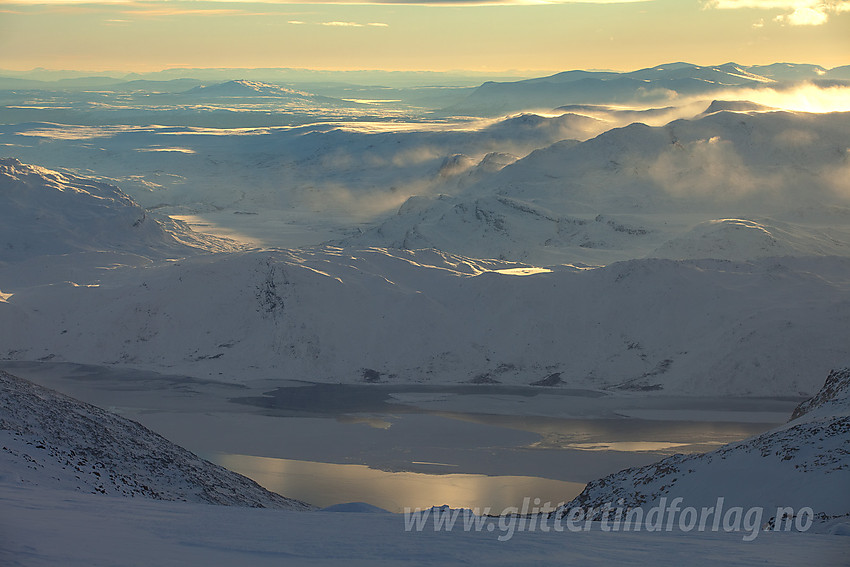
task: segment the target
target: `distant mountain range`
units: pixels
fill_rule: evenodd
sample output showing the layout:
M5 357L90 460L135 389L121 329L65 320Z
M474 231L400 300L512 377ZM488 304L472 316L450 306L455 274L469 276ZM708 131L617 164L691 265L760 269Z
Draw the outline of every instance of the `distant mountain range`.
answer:
M755 88L767 86L782 88L805 81L826 85L847 83L850 79L850 65L827 70L815 65L779 63L773 65L748 67L731 63L715 66L703 66L677 62L629 72L587 71L568 71L545 77L509 82L486 82L476 89L464 101L443 110L448 114L496 115L531 109L550 109L570 104L588 103L609 104L642 102L652 104L666 101L675 96L700 96L711 97L723 91L748 87Z
M158 72L102 75L68 71L35 70L27 72L0 70L0 89L61 89L74 90L100 88L112 90L151 90L157 92L182 92L200 84L211 86L238 80L276 85L313 84L382 85L393 88L411 88L419 86L444 86L467 87L481 85L464 104L456 106L483 109L485 103L492 106L486 112L496 112L496 104L505 104L504 112L536 108L539 103L548 108L579 102L615 102L631 95L652 98L652 89L647 89L647 82L657 83L663 89L679 93L708 92L724 87L808 81L850 81L850 65L828 69L817 65L792 63L746 66L730 63L714 66L702 66L680 62L674 62L629 72L570 70L548 76L515 80L510 74L421 72L351 71L331 71L277 68L263 69L171 69ZM530 94L532 85L536 91L531 105L517 107L508 104L512 98Z

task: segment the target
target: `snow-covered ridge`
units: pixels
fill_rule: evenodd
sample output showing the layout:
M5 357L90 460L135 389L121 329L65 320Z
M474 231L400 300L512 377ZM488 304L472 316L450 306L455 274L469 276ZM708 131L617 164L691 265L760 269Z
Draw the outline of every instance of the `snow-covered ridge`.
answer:
M676 455L647 466L627 469L589 483L583 492L565 507L594 507L598 513L607 504L628 508L640 507L647 509L678 497L684 498L682 506L715 506L719 497L725 498L725 506L762 507L766 510L765 520L780 507L813 508L815 520L826 524L845 521L850 517L850 417L850 368L832 371L818 394L798 407L788 423L755 437L727 445L706 454Z
M466 383L485 373L503 384L531 384L559 372L563 386L698 395L797 395L816 392L810 368L826 369L839 363L846 348L846 331L850 315L850 261L843 258L766 259L750 262L641 259L593 269L578 265L526 271L527 276L510 275L530 265L452 255L433 250L320 248L194 256L178 262L153 263L141 271L128 268L97 272L88 279L33 287L2 284L8 298L0 304L0 356L17 360L50 360L112 365L125 364L161 371L236 381L281 377L323 382L361 382L369 375L386 382Z
M310 509L309 505L268 491L249 479L202 459L135 422L0 371L0 443L3 457L0 461L0 477L5 481L36 485L48 489L63 489L119 496L252 507L296 509Z
M85 251L121 251L137 253L149 257L183 255L201 251L228 251L238 249L234 243L218 238L195 233L184 224L166 217L158 217L145 210L117 187L91 179L25 164L13 158L0 159L0 199L4 205L0 209L0 261L21 260L43 255L54 255Z
M676 259L720 258L732 260L745 260L764 257L850 255L850 232L839 228L811 227L768 219L717 219L700 223L692 229L671 239L651 253L653 257Z

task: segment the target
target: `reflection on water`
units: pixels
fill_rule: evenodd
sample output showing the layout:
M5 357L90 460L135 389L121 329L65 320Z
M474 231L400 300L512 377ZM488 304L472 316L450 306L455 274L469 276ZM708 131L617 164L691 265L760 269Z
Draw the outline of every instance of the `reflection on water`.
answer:
M535 433L541 437L527 447L535 449L611 451L626 452L651 452L666 456L678 453L707 452L727 443L734 442L765 431L775 424L754 422L708 421L661 421L645 419L618 418L614 419L573 419L527 416L468 414L453 412L433 412L433 414L459 421L488 425Z
M783 421L795 402L775 399L750 400L663 398L648 396L615 397L596 391L501 385L348 384L315 384L280 388L256 396L231 399L235 403L262 408L263 415L279 420L276 445L257 453L286 459L261 458L235 454L252 452L238 447L223 451L218 463L251 477L272 490L322 506L359 500L390 510L444 505L497 510L520 505L525 497L555 504L578 495L584 483L629 467L646 465L676 453L710 451L725 443L745 438L770 428L772 419ZM323 461L358 463L350 465L331 465ZM629 412L640 413L642 418L630 417ZM308 428L297 421L310 420Z
M566 448L591 451L610 451L633 452L642 452L649 451L658 452L690 446L692 444L684 443L660 442L637 441L639 442L618 442L596 443L574 443L562 446Z
M424 508L446 504L452 507L491 509L492 513L498 513L510 506L521 507L524 497L539 498L541 503L550 502L553 506L573 498L584 488L584 484L523 476L490 476L471 474L432 474L381 471L362 465L345 465L231 454L217 454L210 457L213 462L251 478L269 490L322 507L345 502L366 502L393 512L403 512L405 507Z
M97 405L114 408L198 454L214 455L211 460L251 477L273 490L322 506L341 502L364 501L392 510L442 505L501 508L520 504L524 497L557 503L577 495L584 483L629 467L647 465L671 454L713 450L725 443L743 439L785 422L800 398L696 398L650 395L617 396L595 391L533 386L393 384L309 384L278 388L258 396L259 389L154 372L63 363L5 361L2 368ZM286 459L250 457L246 453ZM357 463L350 465L331 465L324 462ZM376 469L407 471L393 474Z
M393 424L392 422L379 416L363 415L341 415L336 418L337 421L341 423L352 424L363 424L376 429L381 429L385 430L390 428Z

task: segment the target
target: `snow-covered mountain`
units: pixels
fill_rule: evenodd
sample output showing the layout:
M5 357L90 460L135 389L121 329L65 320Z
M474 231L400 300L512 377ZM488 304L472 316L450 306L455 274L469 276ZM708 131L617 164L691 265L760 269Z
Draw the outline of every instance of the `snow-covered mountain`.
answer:
M341 106L360 107L364 105L330 97L318 95L278 85L240 79L207 85L198 85L180 94L189 99L200 99L271 98L282 100L291 100L323 106L328 104Z
M325 124L315 123L300 127L245 130L202 129L185 127L95 128L39 123L0 126L0 143L7 143L20 161L100 176L117 184L143 206L188 206L195 210L267 210L310 213L332 211L349 213L352 223L397 209L409 196L455 191L458 185L467 186L515 159L487 159L478 170L471 169L489 154L519 157L563 139L587 139L609 128L605 121L567 114L555 117L520 115L496 121L413 124L401 127L372 123ZM460 167L444 168L453 155Z
M237 249L235 243L191 231L184 223L149 213L118 188L92 179L23 164L15 159L0 159L0 199L4 205L0 209L0 262L26 259L44 255L58 255L86 251L118 251L134 253L149 257L180 256L199 251L225 251Z
M256 81L239 80L230 81L208 85L199 85L183 93L188 96L197 96L201 97L210 96L214 97L219 96L232 97L255 96L279 96L286 97L309 98L312 94L280 86Z
M745 113L728 111L714 113L698 119L674 121L662 127L651 127L638 123L611 130L579 144L556 144L537 151L501 171L488 182L489 190L512 197L576 209L594 207L600 212L749 212L766 213L816 205L849 205L845 173L849 163L847 149L850 145L850 113Z
M552 144L466 185L449 195L413 197L396 214L375 227L341 241L343 245L412 248L435 247L445 251L475 257L493 257L542 264L574 262L601 263L644 256L745 259L768 255L849 254L850 188L847 184L850 113L814 114L808 113L716 111L691 120L678 120L656 128L639 123L610 130L585 142L566 140Z
M815 521L828 524L847 522L850 515L850 367L830 372L824 385L817 395L798 406L788 423L757 436L727 445L706 454L675 455L651 465L628 469L589 483L582 493L565 507L593 507L599 513L603 506L650 509L664 499L669 502L678 497L682 497L681 507L714 507L721 496L727 510L736 506L765 508L763 521L774 527L777 519L773 514L781 507L790 507L797 512L806 506L813 509Z
M464 197L442 194L436 197L424 196L411 197L401 206L396 214L375 227L336 242L343 246L382 246L409 250L431 248L481 258L494 258L531 263L544 266L571 263L606 264L613 261L642 256L665 241L670 234L647 219L626 215L611 215L565 214L560 210L505 196ZM468 173L471 180L477 170Z
M750 262L634 260L594 269L566 265L544 270L510 262L474 259L430 250L350 249L328 248L249 252L198 256L147 265L143 271L127 268L81 274L73 282L60 279L45 287L13 283L27 274L0 270L5 300L0 303L2 357L20 360L48 359L112 365L119 364L239 381L277 376L315 381L354 382L377 379L390 382L463 383L488 375L491 381L527 385L559 372L562 386L655 391L701 395L801 395L816 391L810 369L839 364L846 353L850 323L850 260L836 257L765 259Z
M267 491L249 479L202 459L135 422L0 371L0 443L3 457L0 461L0 479L7 483L37 486L47 490L59 489L109 495L237 506L302 510L310 509L310 505Z

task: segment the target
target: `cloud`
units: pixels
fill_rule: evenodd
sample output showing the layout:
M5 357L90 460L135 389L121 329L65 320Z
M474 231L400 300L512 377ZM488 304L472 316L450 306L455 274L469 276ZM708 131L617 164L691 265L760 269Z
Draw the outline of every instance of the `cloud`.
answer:
M389 27L387 23L373 22L362 24L357 22L339 21L331 21L327 22L320 22L318 25L334 27Z
M280 14L250 10L232 5L228 7L221 7L223 3L213 0L176 1L166 0L0 0L1 13L7 13L35 15L49 13L108 13L108 15L150 17L193 16L267 16ZM121 23L134 21L120 17L105 19L106 22Z
M824 24L828 21L830 16L843 12L850 11L850 0L707 0L704 5L707 9L748 9L781 10L787 12L778 16L773 20L784 25L803 26L815 26ZM753 27L760 27L764 24L762 20Z
M121 11L124 15L129 15L155 17L178 16L191 15L195 16L199 15L206 16L245 15L249 15L250 13L237 9L195 9L175 8L164 6L162 8L148 7L138 9L134 6L130 5L128 10Z
M850 112L850 87L842 86L821 87L813 84L804 84L788 89L765 88L755 89L740 89L714 94L715 98L729 100L746 100L767 106L792 111L813 112L817 113L832 112Z
M808 7L798 7L790 14L777 16L776 21L782 23L786 23L790 25L823 25L828 19L827 13L819 9Z

